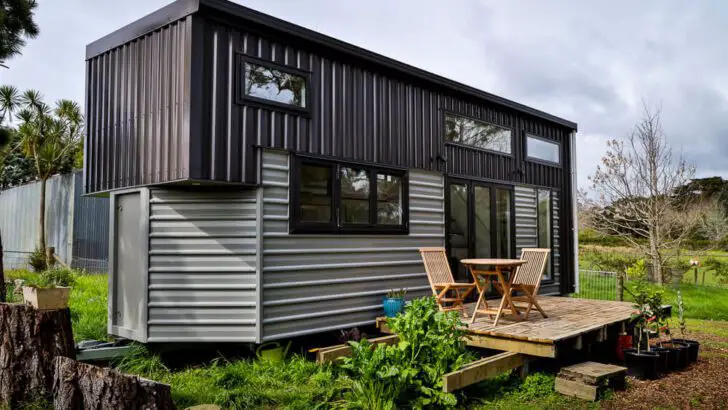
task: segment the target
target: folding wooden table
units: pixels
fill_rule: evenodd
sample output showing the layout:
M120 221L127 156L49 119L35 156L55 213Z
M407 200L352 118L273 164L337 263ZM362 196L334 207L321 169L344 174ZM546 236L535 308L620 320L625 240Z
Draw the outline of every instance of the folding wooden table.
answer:
M463 263L473 276L477 288L479 292L479 297L474 309L470 323L474 323L478 313L483 313L488 314L489 318L495 315L494 326L497 326L499 320L503 313L504 309L508 309L520 319L520 312L513 303L510 296L510 291L511 281L514 276L514 270L518 267L528 262L527 261L518 259L464 259L459 262ZM498 282L498 284L502 291L502 298L498 310L490 309L485 297L486 291L486 286L481 284L478 279L482 278L487 285L490 276L495 276ZM478 266L492 266L494 270L485 270L477 269ZM507 281L505 277L504 270L512 271ZM481 310L481 304L485 304L485 308Z

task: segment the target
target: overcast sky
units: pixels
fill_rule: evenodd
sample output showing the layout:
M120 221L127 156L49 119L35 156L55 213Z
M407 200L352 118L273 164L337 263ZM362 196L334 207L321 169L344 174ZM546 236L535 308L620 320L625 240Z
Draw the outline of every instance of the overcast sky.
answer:
M691 2L658 0L594 2L579 0L566 1L388 0L345 1L333 0L235 0L244 5L433 72L579 123L578 166L580 186L586 187L587 179L604 152L605 140L626 135L640 115L642 99L662 107L664 128L671 144L697 166L699 176L728 175L728 103L728 51L728 3L720 1ZM42 33L23 50L23 55L8 62L10 70L0 70L0 82L18 87L39 89L48 99L69 98L83 102L85 45L112 31L170 2L166 0L40 0L36 18Z

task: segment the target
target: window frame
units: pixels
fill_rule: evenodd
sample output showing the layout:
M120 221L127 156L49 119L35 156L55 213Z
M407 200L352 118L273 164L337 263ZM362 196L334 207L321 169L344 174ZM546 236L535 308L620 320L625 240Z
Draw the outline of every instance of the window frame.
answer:
M555 246L554 237L554 190L549 188L539 187L535 188L536 202L536 215L537 231L536 239L538 248L541 247L540 241L541 223L539 204L540 204L539 197L539 192L543 191L548 192L549 198L548 197L549 211L548 217L549 231L549 240L551 253L549 253L550 277L546 277L542 278L542 283L547 284L555 283L555 259L554 250Z
M311 78L312 72L280 64L241 53L237 53L236 57L237 61L236 76L236 103L240 105L247 105L261 108L282 110L290 112L297 115L301 115L310 117L312 100L311 93ZM279 71L304 78L306 94L304 99L305 103L305 107L301 107L293 104L288 104L249 95L245 93L246 73L245 67L248 63Z
M524 141L525 157L529 162L533 162L555 167L561 168L563 160L562 146L561 142L525 132L524 133ZM556 145L558 149L559 161L560 162L556 162L544 159L531 156L529 152L528 143L529 138L539 140Z
M368 234L409 235L409 191L408 174L406 170L401 168L390 168L356 162L339 161L301 155L296 155L292 157L290 193L289 228L289 234ZM326 223L301 221L300 193L301 169L303 165L325 166L331 169L330 183L332 188L331 208L332 220ZM343 167L357 168L366 170L369 180L369 224L346 224L341 221L341 186L340 169ZM378 199L377 178L378 173L388 174L401 178L402 196L402 223L397 225L389 224L377 224Z
M479 119L468 115L464 115L453 111L443 110L442 119L443 123L442 124L443 140L446 145L454 146L481 151L487 153L511 158L515 157L514 152L515 154L516 147L514 135L515 131L514 127L499 124ZM447 116L452 116L459 117L484 124L498 127L510 131L510 153L508 153L491 149L479 147L460 142L448 140L447 137Z

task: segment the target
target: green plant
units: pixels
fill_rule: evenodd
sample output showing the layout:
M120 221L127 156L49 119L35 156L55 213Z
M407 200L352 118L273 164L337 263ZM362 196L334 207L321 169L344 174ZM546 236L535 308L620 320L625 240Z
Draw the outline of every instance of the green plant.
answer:
M635 326L638 332L637 354L641 354L642 340L643 334L648 332L651 327L659 331L663 320L666 316L661 308L662 304L662 291L654 291L649 289L643 281L637 281L630 293L635 303L634 306L636 310L632 314L630 320ZM650 351L649 339L646 345L648 351Z
M345 358L341 367L359 384L357 388L372 395L385 390L392 395L394 403L401 406L420 408L428 406L441 407L452 407L458 404L455 394L442 392L442 375L455 370L472 360L473 356L465 348L463 325L457 312L440 312L433 297L413 300L407 311L398 317L388 319L388 325L399 337L399 343L390 346L380 345L375 347L369 341L351 342L352 350L352 357Z
M47 264L45 252L39 248L36 248L33 252L28 255L28 263L35 272L42 272L47 268Z
M625 268L625 272L628 278L635 280L643 280L647 275L647 265L645 259L635 259L630 265Z
M717 279L719 283L724 284L728 283L728 262L714 258L707 258L703 263L703 269L708 271L712 271L715 278Z
M73 271L66 268L56 267L42 271L37 277L27 280L26 286L31 286L41 288L70 287L75 283L75 275Z
M406 296L407 290L403 288L401 289L393 289L388 291L386 295L387 298L398 299L402 299Z
M687 330L686 322L684 316L684 307L683 302L682 293L679 289L677 292L678 315L678 321L679 327L681 334L681 336L685 337Z

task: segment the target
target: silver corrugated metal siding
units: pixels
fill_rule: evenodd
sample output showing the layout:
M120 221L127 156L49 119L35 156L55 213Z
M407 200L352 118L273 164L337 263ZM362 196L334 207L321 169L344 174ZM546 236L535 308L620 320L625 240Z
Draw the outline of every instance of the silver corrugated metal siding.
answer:
M39 214L40 182L34 182L0 192L0 230L3 236L3 246L7 256L5 268L25 267L24 258L37 247L39 231ZM74 176L69 174L55 176L49 179L46 186L46 236L47 246L55 246L56 253L64 262L69 263L72 251L72 212L74 192Z
M120 46L88 59L86 65L87 131L84 156L86 173L85 192L94 192L170 181L188 177L189 167L190 75L191 47L191 17L186 17Z
M410 235L406 236L396 235L289 235L289 155L280 152L264 151L262 157L263 205L263 254L262 279L263 283L262 340L271 340L373 323L376 316L381 315L382 297L387 290L402 287L409 289L408 297L424 296L430 292L424 268L417 250L421 246L444 246L444 181L442 175L413 169L409 174Z
M534 248L538 247L538 230L537 207L537 198L535 189L521 186L514 186L515 208L516 242L516 253L519 258L522 248Z
M554 276L557 281L560 279L561 268L560 263L561 259L560 250L560 226L559 222L560 208L559 194L556 192L552 192L553 232L553 248Z
M219 341L254 342L256 334L256 194L254 190L239 192L197 192L153 189L150 196L149 291L148 342Z

